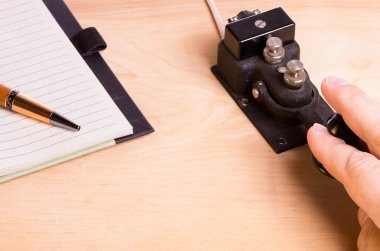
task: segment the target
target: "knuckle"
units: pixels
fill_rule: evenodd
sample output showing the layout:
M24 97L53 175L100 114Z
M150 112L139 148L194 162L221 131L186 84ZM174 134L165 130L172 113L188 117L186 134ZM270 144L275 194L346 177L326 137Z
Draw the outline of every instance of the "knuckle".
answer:
M367 219L368 221L368 215L360 208L359 207L358 214L358 219L360 226L363 226L366 221Z
M367 134L366 137L368 145L370 148L371 152L375 153L377 156L380 152L380 127L376 126L371 126L371 130L366 130ZM380 120L379 121L380 123Z
M352 176L357 177L357 175L360 175L363 171L363 169L368 168L368 167L373 165L375 157L366 153L358 151L355 151L350 154L347 159L346 164L346 173L348 176Z
M372 139L377 140L377 143L380 143L378 139L378 138L380 135L380 127L376 126L377 127L370 128L372 129L368 131L367 139L368 137L368 139Z
M371 219L368 219L365 224L361 227L361 230L358 238L357 243L358 250L379 250L380 240L380 232L378 228Z
M365 93L355 86L351 85L345 85L340 87L339 91L340 92L336 94L340 102L343 107L342 107L346 113L351 114L355 111L361 110L365 110L367 107L368 102L368 98L369 98ZM355 109L351 108L355 107Z

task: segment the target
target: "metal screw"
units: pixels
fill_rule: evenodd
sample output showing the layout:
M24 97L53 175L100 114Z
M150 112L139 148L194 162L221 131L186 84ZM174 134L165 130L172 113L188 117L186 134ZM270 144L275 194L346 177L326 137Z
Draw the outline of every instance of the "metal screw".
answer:
M228 23L231 23L236 22L240 19L236 16L234 16L228 19Z
M275 53L277 53L280 48L281 48L283 44L281 39L277 37L273 37L269 38L266 42L266 46L269 48L270 52Z
M278 145L282 145L283 146L288 144L287 140L285 138L281 137L277 139L276 142Z
M296 78L298 77L300 72L304 70L304 67L302 62L298 60L292 60L288 62L287 67L288 70L291 75Z
M301 87L304 83L306 80L306 73L304 69L303 63L299 60L292 60L287 63L287 70L284 75L284 80L288 85L289 87L297 89Z
M267 25L265 21L261 20L257 20L256 22L255 20L255 25L257 28L261 28L261 29L266 27L266 25Z
M281 39L277 37L270 37L266 42L266 46L263 53L264 57L266 61L267 62L271 64L277 64L281 62L285 56L285 51L283 47L283 43Z
M252 90L252 94L255 99L258 99L260 96L260 92L257 88L253 88Z
M239 100L239 102L242 107L247 107L249 103L249 99L245 98L243 98Z
M253 15L256 15L261 14L261 11L258 9L256 9L252 11Z
M283 74L287 71L287 67L283 66L281 66L277 68L277 71L282 74Z
M228 19L228 23L233 23L245 18L252 16L254 16L259 14L262 12L258 9L256 9L252 11L245 10L240 12L236 15L231 17ZM265 21L264 24L260 24L265 26L262 27L258 27L260 28L264 28L266 25Z

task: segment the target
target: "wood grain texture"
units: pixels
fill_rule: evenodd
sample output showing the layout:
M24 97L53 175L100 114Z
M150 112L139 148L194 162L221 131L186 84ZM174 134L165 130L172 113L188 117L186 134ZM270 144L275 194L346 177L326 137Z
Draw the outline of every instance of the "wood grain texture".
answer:
M355 250L358 227L356 216L357 208L338 183L319 174L313 167L307 147L303 147L278 155L274 153L208 70L216 61L218 34L204 1L92 0L66 0L68 5L84 27L97 26L110 46L103 55L132 97L156 129L154 134L56 166L46 170L0 185L0 250L261 250ZM264 11L281 5L297 24L297 39L302 49L302 59L316 85L328 74L338 74L358 85L375 98L379 98L380 59L380 21L378 1L269 1L215 0L224 19L243 9L259 8Z

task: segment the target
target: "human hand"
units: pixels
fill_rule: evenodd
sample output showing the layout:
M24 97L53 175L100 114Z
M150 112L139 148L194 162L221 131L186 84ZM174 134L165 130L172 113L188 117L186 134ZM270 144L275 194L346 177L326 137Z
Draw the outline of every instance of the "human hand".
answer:
M309 129L307 137L310 148L316 157L324 166L338 181L342 183L350 196L357 204L361 208L358 213L358 217L361 228L361 232L358 239L358 246L359 250L380 250L380 159L380 117L380 105L355 86L349 85L344 81L333 77L328 77L322 84L322 92L327 101L344 119L346 123L363 141L367 143L370 153L362 152L348 145L342 140L330 135L326 128L318 124L316 124Z

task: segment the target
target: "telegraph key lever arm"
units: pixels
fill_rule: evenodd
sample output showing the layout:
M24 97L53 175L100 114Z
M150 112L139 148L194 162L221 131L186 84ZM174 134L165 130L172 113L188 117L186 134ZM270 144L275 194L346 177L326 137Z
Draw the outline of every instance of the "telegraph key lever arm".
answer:
M348 144L357 147L361 145L360 140L350 129L339 114L334 113L322 98L316 88L312 83L301 61L297 60L292 60L288 62L286 68L281 65L281 61L274 62L271 58L266 57L266 52L271 50L268 46L275 44L282 45L279 38L273 37L268 39L267 46L264 50L264 57L267 64L263 64L261 70L261 80L253 84L252 89L252 95L254 99L265 107L272 116L286 124L292 124L296 125L300 123L308 129L315 123L325 125L331 134L343 140ZM316 165L321 172L328 176L332 177L317 159L313 157Z
M327 122L326 126L330 134L345 141L345 143L354 147L362 151L366 151L367 152L369 151L368 147L365 142L360 139L347 125L340 114L334 113L330 119ZM316 166L322 173L332 178L334 178L317 159L313 156L313 159Z
M330 134L345 141L346 143L359 149L363 149L363 143L359 138L346 124L341 115L334 113L318 93L318 91L312 83L301 61L297 60L292 60L288 62L286 68L281 65L282 59L276 61L268 55L271 51L281 51L282 44L281 39L274 37L270 37L267 41L263 54L267 64L262 66L261 71L261 79L264 81L259 81L254 84L252 88L252 96L260 103L275 117L285 123L302 123L308 130L315 122L326 126ZM313 156L316 166L323 174L332 177L320 162ZM280 54L286 54L285 51ZM276 50L273 49L275 44ZM277 58L280 58L273 53Z

